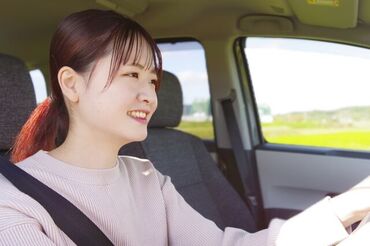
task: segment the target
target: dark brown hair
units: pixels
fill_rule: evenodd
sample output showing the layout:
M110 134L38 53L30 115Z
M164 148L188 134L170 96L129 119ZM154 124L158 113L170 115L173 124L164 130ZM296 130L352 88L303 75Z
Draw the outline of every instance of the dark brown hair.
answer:
M18 162L24 159L42 149L48 151L53 149L63 143L67 135L69 126L69 117L57 76L59 70L64 66L69 66L77 72L82 73L90 70L91 75L98 59L111 52L112 56L109 75L106 86L109 86L121 65L126 64L132 55L134 58L134 63L138 62L142 53L142 49L148 48L152 56L148 56L144 65L148 70L153 64L158 77L156 87L158 91L162 70L162 64L160 51L155 42L146 30L136 22L113 11L97 10L86 10L69 15L62 20L53 36L50 47L49 63L50 67L51 96L38 106L33 112L28 120L22 128L16 140L12 150L11 161Z

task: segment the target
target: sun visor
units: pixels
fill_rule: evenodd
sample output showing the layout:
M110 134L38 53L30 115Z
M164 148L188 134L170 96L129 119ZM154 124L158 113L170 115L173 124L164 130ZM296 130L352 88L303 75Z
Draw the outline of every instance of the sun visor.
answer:
M344 28L351 28L356 27L357 23L358 15L358 0L288 0L293 13L296 15L300 22L304 24L321 26L325 27Z
M370 24L370 1L366 0L361 0L359 4L359 19L367 24Z

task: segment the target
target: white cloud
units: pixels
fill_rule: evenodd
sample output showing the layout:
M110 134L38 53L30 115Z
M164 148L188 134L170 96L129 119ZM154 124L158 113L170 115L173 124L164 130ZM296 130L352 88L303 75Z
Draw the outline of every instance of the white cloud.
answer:
M270 106L273 114L286 113L296 111L325 110L329 110L352 106L366 106L370 105L370 98L368 95L370 91L370 73L368 68L370 67L370 59L366 59L362 54L362 57L345 55L334 54L305 51L298 51L283 49L268 48L264 49L252 49L247 49L247 55L256 99L258 104L264 103ZM370 52L364 49L364 52Z
M184 104L191 104L195 100L209 99L210 95L209 88L209 83L206 70L204 51L200 49L196 49L194 50L182 50L168 51L162 52L163 64L164 70L168 71L174 74L179 78L183 93L184 100Z

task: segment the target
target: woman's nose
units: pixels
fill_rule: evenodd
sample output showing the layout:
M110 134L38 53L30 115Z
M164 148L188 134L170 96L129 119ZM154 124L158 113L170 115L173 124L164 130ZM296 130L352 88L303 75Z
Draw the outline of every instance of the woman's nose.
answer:
M138 94L138 100L147 104L154 103L156 102L157 98L155 91L156 90L141 90Z

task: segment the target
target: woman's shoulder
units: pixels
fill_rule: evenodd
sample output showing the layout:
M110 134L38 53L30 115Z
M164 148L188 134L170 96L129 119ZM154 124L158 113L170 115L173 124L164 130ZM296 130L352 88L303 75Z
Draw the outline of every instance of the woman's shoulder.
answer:
M8 207L17 206L20 204L26 204L31 205L32 201L34 201L31 197L21 191L16 187L5 177L1 174L0 175L0 207L4 206Z
M24 198L26 195L13 185L4 175L0 174L0 195L1 193L0 200L0 206L11 197ZM15 164L12 164L19 168L24 170L25 169L33 168L35 165L34 161L29 157Z
M51 219L48 215L47 211L35 200L28 195L23 192L16 187L4 176L0 173L0 218L7 218L0 221L0 230L4 230L5 227L9 227L13 223L15 226L17 223L21 224L36 223L41 217L45 220ZM17 163L13 165L15 165L24 171L28 173L33 170L38 170L39 168L33 156L31 156Z
M0 218L2 218L0 221L0 232L12 226L16 226L22 224L38 224L38 220L37 217L41 215L47 215L46 211L34 200L30 197L16 188L10 181L0 174Z
M6 178L1 174L0 175L0 194L1 192L0 200L0 204L1 206L1 201L8 197L9 196L15 195L19 195L23 192L21 192Z

